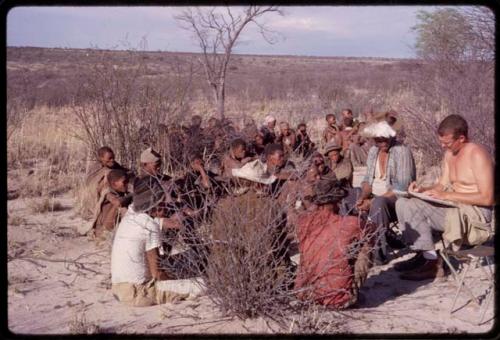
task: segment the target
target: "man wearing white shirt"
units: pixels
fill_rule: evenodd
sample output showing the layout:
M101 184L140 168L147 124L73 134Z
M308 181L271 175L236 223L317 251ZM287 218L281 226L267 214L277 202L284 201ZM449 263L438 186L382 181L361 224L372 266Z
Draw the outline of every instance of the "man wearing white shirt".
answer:
M164 303L173 300L186 298L188 294L178 294L173 292L156 290L156 280L165 280L169 278L167 273L159 267L159 248L161 244L161 230L160 219L163 215L165 194L158 180L149 176L134 182L134 188L133 203L118 226L113 243L111 260L112 292L116 299L130 306L147 306Z

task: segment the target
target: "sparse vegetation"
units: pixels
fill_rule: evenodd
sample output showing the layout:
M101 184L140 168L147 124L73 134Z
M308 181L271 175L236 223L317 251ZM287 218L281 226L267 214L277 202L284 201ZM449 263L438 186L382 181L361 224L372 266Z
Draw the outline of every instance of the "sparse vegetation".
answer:
M85 312L81 312L77 311L74 316L69 325L69 334L94 334L99 333L99 326L94 323L87 320Z
M46 198L38 199L33 199L29 201L28 205L33 213L43 214L49 212L54 212L63 210L64 208L60 202L52 198L52 199L48 198L44 197Z
M84 175L98 147L108 145L114 149L119 163L136 169L138 155L148 145L165 148L162 138L172 123L188 123L191 114L201 114L205 120L219 110L219 99L206 84L204 71L194 62L200 55L185 53L19 48L7 48L8 87L7 124L9 186L16 185L15 197L30 198L28 206L33 214L61 211L65 208L56 197L72 190L80 204L88 193L82 186ZM492 59L467 59L470 48L478 44L476 26L461 25L469 16L443 11L443 17L421 16L422 23L416 28L422 36L417 47L421 49L420 60L399 60L360 58L319 58L233 55L226 66L231 71L224 80L227 93L219 93L225 100L224 114L235 127L242 127L245 120L252 119L258 124L268 112L293 124L306 121L311 138L317 142L324 125L324 115L350 106L356 116L391 109L397 110L406 128L407 142L414 150L418 172L436 176L435 166L442 155L435 137L436 123L447 113L460 113L470 121L472 138L482 142L493 154L494 86ZM266 232L250 236L237 233L235 226L256 222L255 215L265 219L270 210L252 211L255 205L248 204L247 211L239 211L235 214L225 213L213 220L204 220L199 232L212 251L201 254L208 257L209 265L203 273L207 290L213 303L227 314L247 318L266 316L278 321L283 332L298 333L331 333L345 331L342 323L347 316L321 309L313 303L298 302L291 288L292 281L279 262L270 260L268 252L277 246L267 244ZM434 52L443 50L441 40L424 40L427 31L438 26L435 21L452 20L462 32L456 36L466 38L464 51L445 51L446 62ZM87 320L84 312L77 312L68 327L71 334L93 334L101 331L97 325ZM24 217L13 215L8 218L8 225L19 226L27 222ZM184 163L174 169L172 162L166 161L167 171L172 175L187 169ZM90 217L90 209L83 204L77 208L84 217ZM24 251L22 246L8 244L14 255ZM210 160L213 154L204 149L205 160ZM224 244L238 244L229 250ZM486 40L482 52L490 46ZM219 227L218 234L209 228ZM207 199L204 208L211 207ZM269 219L262 224L269 227Z

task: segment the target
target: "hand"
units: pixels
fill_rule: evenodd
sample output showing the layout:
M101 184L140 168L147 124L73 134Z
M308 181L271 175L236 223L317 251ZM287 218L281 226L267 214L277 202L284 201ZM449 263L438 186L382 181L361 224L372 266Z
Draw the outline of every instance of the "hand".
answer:
M181 228L181 224L180 221L175 214L172 217L168 218L163 218L162 221L161 225L162 229L179 229Z
M417 186L415 181L414 181L412 182L411 182L408 188L408 191L411 192L422 192L420 191L421 189Z
M444 191L433 189L426 191L426 194L431 197L443 200L448 200L448 193Z
M204 170L203 164L198 160L194 160L196 161L192 162L191 166L193 170L199 173L203 172Z
M169 275L169 274L164 271L160 271L158 274L157 280L168 280L173 278Z
M243 164L243 165L255 159L254 157L246 157L241 160L241 164Z
M369 199L359 199L356 204L356 208L360 211L369 211L371 204L371 200Z

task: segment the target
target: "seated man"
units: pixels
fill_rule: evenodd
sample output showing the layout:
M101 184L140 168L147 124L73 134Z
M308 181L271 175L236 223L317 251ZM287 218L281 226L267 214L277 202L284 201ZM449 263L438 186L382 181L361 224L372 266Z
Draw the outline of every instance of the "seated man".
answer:
M395 139L396 133L384 120L367 126L364 130L365 135L374 139L376 145L370 149L367 160L367 171L361 183L361 188L354 188L350 190L348 196L343 200L341 213L345 214L349 212L368 212L369 221L378 229L377 244L374 260L378 263L382 264L387 262L388 242L391 247L399 247L403 246L390 236L389 229L390 223L397 220L395 205L397 197L392 190L406 191L410 183L415 180L416 174L415 162L409 146L398 143Z
M415 198L400 198L396 203L397 214L403 234L403 239L417 254L409 260L395 265L395 269L403 272L400 277L407 280L416 280L431 279L442 274L440 263L436 254L432 235L433 231L444 232L443 238L452 242L457 241L459 246L463 240L467 244L473 245L486 241L490 234L486 232L483 239L471 240L476 224L486 226L491 223L494 200L494 166L490 155L481 145L470 142L468 138L468 125L464 118L458 115L449 115L440 124L437 131L441 145L445 151L442 167L442 173L437 183L429 187L417 187L414 181L408 190L423 193L434 198L451 201L458 203L458 208L443 206ZM463 231L469 231L464 236Z
M342 142L342 138L340 134L340 129L337 125L336 123L336 119L335 115L330 113L325 116L325 119L327 123L327 127L324 129L322 137L322 145L326 145L330 140L335 139L336 142L340 145Z
M296 136L294 131L290 129L289 123L285 122L281 122L280 125L280 133L278 137L277 138L276 143L277 143L281 144L286 155L290 155L293 151L296 143Z
M81 204L84 209L82 212L85 218L92 219L96 214L95 208L102 197L102 193L108 186L108 182L106 177L111 170L116 169L127 171L129 176L133 176L133 173L129 171L116 162L114 152L110 147L105 146L100 148L97 151L98 160L91 165L85 180L84 197L83 195ZM80 235L85 235L89 230L89 225L86 224L79 229Z
M154 177L164 184L170 181L171 177L167 175L162 173L162 164L161 155L150 147L141 153L140 158L140 173L139 177L142 178L150 176Z
M300 263L296 279L295 288L298 292L298 297L305 300L311 299L318 303L337 309L348 307L357 301L358 292L367 275L369 266L369 245L364 238L364 232L356 216L339 216L337 203L345 196L345 192L338 181L330 178L323 178L314 185L313 190L312 203L317 206L316 210L305 212L299 216L298 231L300 258Z
M267 144L265 151L265 163L266 171L270 174L276 176L278 180L274 181L271 186L271 190L273 197L279 198L279 196L284 197L287 195L286 190L282 191L283 187L288 180L298 180L298 175L294 163L285 158L285 155L282 144ZM290 192L294 190L290 188Z
M231 178L232 174L231 170L235 168L239 168L253 159L250 157L246 157L246 147L247 147L246 143L243 139L237 138L231 142L230 150L224 157L222 163L222 176L227 178Z
M344 186L348 187L352 187L353 177L353 168L351 163L349 159L344 157L341 153L342 147L335 142L335 140L332 140L326 144L324 154L327 158L328 156L330 173L334 174L336 179L340 181Z
M265 123L261 127L259 130L263 135L264 137L264 145L275 143L276 139L275 128L276 124L276 120L277 119L272 116L269 115L265 117Z
M259 157L263 156L265 149L265 138L263 133L259 131L255 131L249 146L249 156L253 157L255 156Z
M165 195L162 187L156 179L152 177L135 180L134 186L133 203L118 226L113 243L111 258L111 271L112 291L115 298L128 305L137 307L154 305L186 298L189 294L178 294L173 292L157 290L155 280L165 280L169 278L168 274L160 268L159 248L161 243L159 218L163 216L163 207L161 203L164 201Z
M358 124L354 124L353 127L351 137L351 142L349 146L349 152L351 161L354 166L366 166L367 151L368 152L367 148L367 144L365 138L358 133L363 129L364 122L359 122Z
M122 170L112 170L107 174L107 179L109 187L104 190L100 200L96 208L96 213L91 223L91 227L94 231L95 238L101 238L107 232L111 232L123 216L132 200L132 196L128 191L128 182L129 180L126 172Z
M341 111L341 123L339 126L339 127L341 131L346 129L349 125L346 125L346 119L348 119L352 121L354 120L352 110L348 108L346 108Z
M312 164L316 166L320 175L321 176L327 175L326 174L330 171L329 167L325 164L325 160L323 156L320 152L317 151L312 154L311 159Z
M304 157L308 157L311 153L313 150L315 145L311 140L307 132L307 127L305 123L301 123L297 125L296 143L294 147L294 150Z

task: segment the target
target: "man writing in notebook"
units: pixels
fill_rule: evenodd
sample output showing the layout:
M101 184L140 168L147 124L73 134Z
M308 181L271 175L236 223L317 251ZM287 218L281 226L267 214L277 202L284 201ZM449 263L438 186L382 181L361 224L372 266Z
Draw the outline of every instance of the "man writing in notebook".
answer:
M446 232L454 213L459 212L462 217L465 208L483 223L490 223L492 216L492 207L494 203L494 171L492 159L484 147L468 140L468 125L464 118L458 115L449 115L440 124L437 131L440 143L445 151L442 164L442 173L437 183L429 187L419 187L413 182L409 187L408 191L423 193L433 198L454 202L459 208L440 205L414 198L409 199L401 198L396 203L396 211L405 242L418 253L409 260L395 265L396 270L403 272L400 276L402 279L413 280L431 279L442 274L440 263L434 247L432 231ZM463 221L454 220L451 224L454 227ZM471 230L469 226L463 230Z

